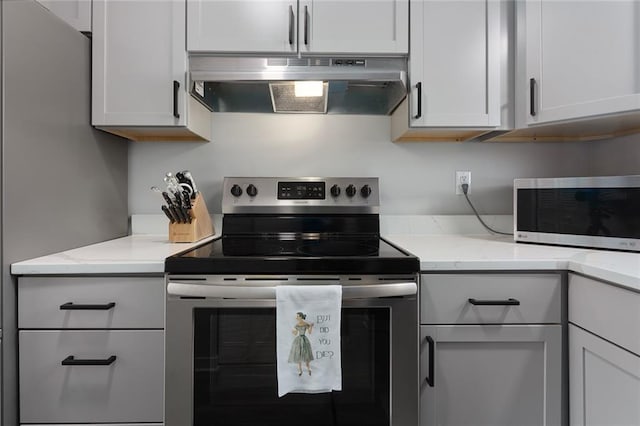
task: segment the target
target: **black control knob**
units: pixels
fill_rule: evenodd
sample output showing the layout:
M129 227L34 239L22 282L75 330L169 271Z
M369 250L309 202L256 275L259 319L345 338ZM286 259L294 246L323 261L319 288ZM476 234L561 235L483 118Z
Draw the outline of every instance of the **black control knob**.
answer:
M347 196L349 197L353 197L356 193L357 191L355 186L351 184L349 185L348 185L345 191Z
M258 191L255 185L251 184L247 186L246 190L247 194L251 197L255 197L257 195Z
M241 187L239 185L235 184L234 184L231 189L230 191L233 196L237 197L241 196L243 192Z
M361 189L361 195L365 198L369 197L372 191L369 185L364 185Z
M340 195L341 191L340 187L336 184L335 184L330 188L330 192L333 197L336 197Z

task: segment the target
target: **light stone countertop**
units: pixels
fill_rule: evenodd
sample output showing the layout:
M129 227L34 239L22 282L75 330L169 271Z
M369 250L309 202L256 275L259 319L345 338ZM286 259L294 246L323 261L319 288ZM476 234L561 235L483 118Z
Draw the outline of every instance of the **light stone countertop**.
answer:
M148 273L163 274L165 258L215 238L209 237L194 243L170 243L165 235L131 235L112 240L11 264L11 273L15 275L66 274L143 274Z
M481 235L386 235L387 240L419 257L422 272L454 271L523 270L527 271L540 270L568 270L606 281L640 292L640 253L634 253L584 249L553 246L516 243L509 237Z
M448 271L531 270L569 270L613 283L640 292L640 253L633 253L516 243L509 236L493 236L476 227L475 218L436 216L396 216L381 218L381 233L387 240L419 257L421 261L421 270L425 272ZM12 264L11 272L16 275L61 274L123 274L164 273L164 258L217 237L210 237L195 243L169 243L166 235L136 234L129 236ZM508 226L510 218L497 216L488 220L504 229ZM132 224L141 220L132 218ZM222 228L218 225L216 231Z

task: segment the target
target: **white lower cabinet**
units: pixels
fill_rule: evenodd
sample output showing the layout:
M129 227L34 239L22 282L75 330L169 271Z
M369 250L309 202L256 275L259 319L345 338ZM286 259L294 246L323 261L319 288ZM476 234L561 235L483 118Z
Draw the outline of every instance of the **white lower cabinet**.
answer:
M640 426L640 293L575 274L569 274L569 324L570 416L571 426Z
M107 424L111 426L160 426L163 422L164 408L164 280L162 276L23 276L18 279L19 406L21 424L74 424Z
M566 383L563 371L563 334L562 313L563 297L562 274L485 273L475 274L423 274L421 285L421 338L420 355L421 387L420 426L550 426L563 424Z
M631 426L640 425L640 356L628 351L570 323L569 330L570 352L570 413L571 425L579 426Z
M535 325L472 325L468 326L421 326L421 369L422 375L421 410L421 425L557 425L561 410L562 390L561 341L562 331L560 325L541 326ZM433 356L430 351L433 345Z

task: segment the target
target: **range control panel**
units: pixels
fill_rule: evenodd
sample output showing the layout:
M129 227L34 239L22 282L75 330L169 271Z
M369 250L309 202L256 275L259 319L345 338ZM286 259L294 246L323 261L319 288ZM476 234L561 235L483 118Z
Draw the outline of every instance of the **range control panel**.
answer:
M223 198L222 207L223 213L252 213L256 214L301 213L378 213L379 204L378 183L378 178L356 177L321 178L317 177L282 177L276 178L252 177L226 177L223 184Z
M299 181L291 182L285 181L283 182L278 182L278 189L277 198L282 200L283 199L305 200L306 199L310 200L317 199L325 199L325 182L309 182Z

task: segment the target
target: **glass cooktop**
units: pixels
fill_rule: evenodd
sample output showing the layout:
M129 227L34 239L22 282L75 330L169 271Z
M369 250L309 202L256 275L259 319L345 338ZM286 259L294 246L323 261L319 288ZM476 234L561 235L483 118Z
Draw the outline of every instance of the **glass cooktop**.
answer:
M294 238L243 236L225 236L182 253L166 258L164 271L172 273L234 273L238 274L259 273L273 273L277 274L294 273L316 274L324 273L360 274L369 273L381 274L388 273L415 273L419 271L419 263L418 259L377 236L350 237Z

